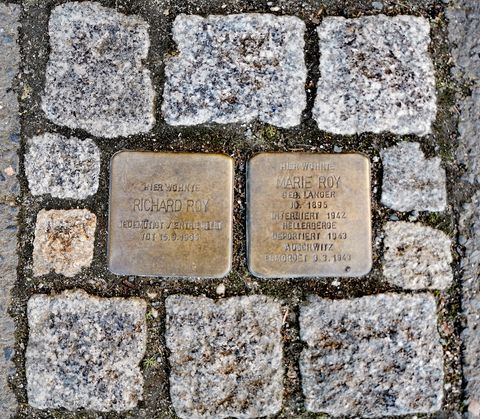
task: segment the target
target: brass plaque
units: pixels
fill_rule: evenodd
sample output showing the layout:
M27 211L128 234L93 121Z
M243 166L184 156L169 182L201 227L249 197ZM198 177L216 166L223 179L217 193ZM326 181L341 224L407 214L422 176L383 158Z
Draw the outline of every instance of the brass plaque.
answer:
M344 276L359 276L369 273L372 263L370 197L370 163L364 155L356 154L266 153L262 153L251 159L248 166L247 240L249 269L256 276L270 278Z
M233 160L225 155L121 151L114 155L111 161L108 262L110 270L116 274L129 275L191 277L221 277L226 275L231 268L233 184Z

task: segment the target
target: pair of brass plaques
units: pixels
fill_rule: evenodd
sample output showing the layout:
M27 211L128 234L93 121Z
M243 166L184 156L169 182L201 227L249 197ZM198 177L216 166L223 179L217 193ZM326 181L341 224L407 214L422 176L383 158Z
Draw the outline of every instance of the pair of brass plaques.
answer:
M190 277L223 277L230 271L232 256L233 160L225 155L189 153L136 152L124 151L113 155L111 166L108 261L110 270L116 274L127 275ZM251 159L248 165L247 182L247 245L249 270L256 276L271 278L341 276L360 276L368 273L371 267L370 170L368 158L358 154L262 153Z

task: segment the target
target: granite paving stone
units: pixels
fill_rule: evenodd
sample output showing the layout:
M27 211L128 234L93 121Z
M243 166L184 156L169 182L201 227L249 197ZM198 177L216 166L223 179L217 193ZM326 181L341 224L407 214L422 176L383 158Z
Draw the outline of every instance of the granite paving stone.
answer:
M41 409L54 408L64 408L68 410L86 409L104 412L111 411L123 411L134 408L142 398L143 390L143 379L139 364L144 355L146 346L146 302L137 298L101 298L89 295L81 290L70 290L54 296L36 294L29 299L27 310L29 329L29 336L26 354L26 368L28 401L31 406Z
M451 252L451 239L442 231L417 223L402 222L387 222L385 226L384 253L383 273L386 279L391 283L406 289L416 290L423 289L447 289L453 281L453 275L451 264L453 260Z
M45 275L52 271L56 273L71 277L80 272L82 268L90 266L93 257L96 222L96 215L85 209L72 209L70 210L42 210L38 213L35 230L35 237L33 245L33 275L38 276Z
M83 199L96 193L98 187L100 167L100 153L98 148L92 140L83 140L73 137L68 139L58 134L48 133L28 140L28 150L25 156L25 170L32 195L49 194L54 197L62 198Z
M383 205L398 211L444 211L447 203L446 182L446 174L441 165L441 159L437 157L426 159L418 142L401 142L395 146L384 149L380 152L383 166L383 177L381 201Z
M384 417L390 415L404 415L436 412L441 408L443 393L443 354L437 327L435 298L428 294L404 295L394 294L381 294L346 300L333 300L312 296L300 310L300 337L307 345L301 355L300 368L306 409L311 412L324 413L336 416Z
M46 72L45 90L42 107L48 118L57 124L76 129L83 129L96 136L110 138L135 134L149 131L155 122L153 112L154 93L149 71L142 62L147 58L150 42L148 33L149 25L138 16L127 16L93 2L85 2L70 2L53 8L49 23L49 33L51 50Z
M388 131L397 134L410 134L425 135L431 132L431 126L436 114L436 100L434 70L428 50L430 41L428 21L422 17L400 15L392 17L377 15L350 19L339 17L325 17L317 29L320 41L320 77L317 87L317 95L313 111L313 118L317 121L319 129L338 134L350 135L365 132L378 133Z
M170 353L170 394L176 414L182 418L224 418L229 417L250 418L274 415L281 409L283 390L282 348L280 331L282 324L282 315L279 303L266 296L255 296L234 297L216 302L208 298L174 295L166 299L167 320L166 325L166 343Z
M221 123L248 122L256 119L281 127L291 127L300 124L301 114L306 105L305 81L307 72L304 57L304 22L295 17L253 13L223 16L219 15L204 17L193 15L178 15L174 21L173 34L179 53L166 61L165 68L166 77L162 109L166 122L172 125L193 125L207 123Z

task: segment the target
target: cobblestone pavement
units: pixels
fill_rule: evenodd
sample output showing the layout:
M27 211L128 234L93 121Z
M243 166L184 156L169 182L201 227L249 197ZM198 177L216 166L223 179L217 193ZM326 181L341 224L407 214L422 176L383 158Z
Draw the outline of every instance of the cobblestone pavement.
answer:
M251 418L258 417L413 417L480 418L480 4L475 0L311 0L299 1L213 0L209 1L115 0L68 2L61 0L0 1L0 413L0 417L38 418L67 417ZM296 276L288 265L305 257L315 243L307 242L315 229L328 229L336 247L350 232L335 230L352 212L360 192L342 185L339 178L323 176L324 200L307 201L316 207L297 224L309 230L285 245L297 248L290 258L277 258L276 275L255 276L249 269L247 246L248 203L256 196L249 187L271 181L247 183L249 159L261 152L330 154L362 153L370 167L371 231L372 260L369 274L353 277L348 254L336 253L323 261L345 263L344 277ZM120 170L114 181L128 207L143 214L144 220L124 219L115 226L124 239L115 243L127 265L132 253L149 265L142 273L163 265L169 273L202 268L202 275L187 278L114 274L109 268L112 245L109 235L110 161L121 150L164 152L154 173L170 173L184 180L175 184L141 183L143 190L178 194L178 199L152 200L128 195L140 185ZM224 154L234 166L233 222L197 218L207 213L212 200L181 200L182 193L195 193L200 185L231 182L231 169L204 176L205 164L188 173L168 160L168 152ZM198 237L214 237L215 231L232 224L233 230L223 235L220 268L214 258L184 257L198 249ZM348 189L352 207L328 212L329 222L310 222L341 186ZM272 184L295 204L297 194L311 187L309 176L291 176ZM146 218L153 210L170 214L185 211L191 217L180 223L169 220L173 233ZM143 242L169 241L169 252L153 253L133 240L139 234ZM139 165L133 166L140 177L151 172ZM231 195L223 194L224 209L231 206ZM221 278L214 278L230 263L231 269ZM183 252L170 252L179 241ZM370 232L368 220L357 220ZM125 165L132 155L121 153ZM283 171L297 170L286 162Z

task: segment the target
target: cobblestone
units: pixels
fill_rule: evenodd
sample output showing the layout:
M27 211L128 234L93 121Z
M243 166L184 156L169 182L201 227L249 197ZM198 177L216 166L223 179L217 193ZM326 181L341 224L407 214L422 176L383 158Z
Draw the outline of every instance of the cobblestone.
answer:
M100 154L98 148L92 140L80 140L74 137L69 139L57 134L45 134L28 140L28 151L25 156L25 170L31 192L34 195L49 194L54 197L63 198L83 199L96 193L98 186L100 167Z
M154 124L153 107L154 94L149 71L142 65L142 60L146 59L150 43L147 23L138 17L124 15L89 1L67 3L56 7L52 12L49 25L49 31L51 51L46 73L46 85L42 108L49 119L58 124L73 128L81 128L96 136L111 138L149 131Z
M306 105L305 83L306 79L306 68L304 60L304 39L305 24L297 18L289 16L276 16L268 14L242 14L226 16L211 16L207 17L179 15L174 21L173 36L180 54L170 58L166 63L166 81L162 109L166 122L173 125L191 125L215 122L219 123L248 122L256 119L281 127L291 127L299 124L302 111Z
M419 223L397 222L387 222L385 228L383 274L389 282L402 288L415 290L424 289L446 289L451 285L453 278L452 270L450 265L453 259L451 252L451 240L445 233Z
M38 276L47 274L51 271L70 277L80 272L82 268L90 266L93 257L96 222L96 216L86 209L75 209L73 210L42 210L38 213L37 217L33 247L33 275Z
M400 142L398 145L382 150L381 155L384 170L383 175L382 194L381 203L388 207L400 211L444 211L446 207L446 178L445 171L441 166L441 158L425 159L419 143Z
M411 295L384 294L348 300L333 300L311 297L309 304L301 307L300 320L300 337L308 344L299 361L307 410L341 416L383 417L387 415L403 415L421 413L432 413L440 409L443 395L443 371L442 350L437 329L435 298L427 294Z
M430 27L426 19L413 16L399 16L389 17L381 15L349 19L338 17L325 17L317 30L320 40L320 73L313 115L320 129L334 133L350 135L363 132L378 132L388 131L398 134L410 134L425 135L431 132L431 126L436 114L436 101L434 71L432 62L428 52Z
M80 289L53 296L35 295L28 302L28 319L30 332L26 355L27 392L29 404L40 409L51 408L65 408L69 410L76 410L82 408L105 412L110 410L123 411L135 407L142 398L143 386L143 379L139 366L146 348L146 325L145 321L146 305L143 300L132 298L104 298L92 297Z
M256 417L274 415L281 409L283 389L282 349L280 331L282 320L280 305L268 297L260 296L237 297L217 302L206 298L175 295L166 299L167 321L166 341L170 354L170 393L176 413L182 418L224 418L232 416L242 418Z

